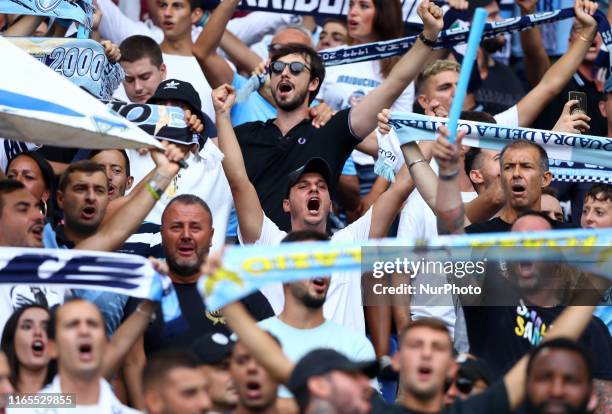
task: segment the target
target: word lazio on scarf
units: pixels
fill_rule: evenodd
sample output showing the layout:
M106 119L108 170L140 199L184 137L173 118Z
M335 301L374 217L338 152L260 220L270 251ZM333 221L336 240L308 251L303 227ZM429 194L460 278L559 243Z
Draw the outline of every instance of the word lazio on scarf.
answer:
M609 271L612 265L612 229L580 229L525 233L507 233L455 236L443 236L427 241L395 239L372 240L359 244L324 242L290 243L273 246L257 246L231 247L226 250L223 259L223 267L213 274L199 279L198 288L205 298L208 308L217 309L242 297L270 283L287 282L329 275L333 272L356 272L355 277L372 270L376 262L394 262L398 257L418 261L426 254L428 260L436 260L456 262L486 257L486 260L526 260L559 262L564 260L581 269L612 279L612 275Z
M355 46L345 46L322 51L320 55L326 66L331 66L364 61L377 60L389 57L401 55L407 52L417 39L418 35L386 41L363 44ZM483 33L482 38L489 38L508 33L526 30L537 25L554 22L575 17L574 9L570 8L533 14L486 23ZM466 43L468 38L470 27L462 26L442 31L438 37L436 48L451 48L459 44ZM606 16L600 11L596 11L593 17L597 20L598 30L601 35L609 53L612 53L612 33Z
M192 142L192 133L189 127L185 121L185 116L184 111L180 108L160 105L129 103L118 101L110 101L106 103L108 107L131 122L137 125L146 132L154 137L159 139L166 138L172 140L183 142Z
M103 46L94 40L86 39L58 38L40 38L36 37L16 38L7 37L11 42L55 71L100 99L107 100L111 99L114 90L118 88L125 76L124 71L118 63L110 63L105 55Z
M0 284L15 284L61 286L67 288L101 290L139 298L145 298L161 302L164 319L170 326L183 323L178 298L169 277L157 273L148 260L140 256L127 254L80 250L21 248L0 247Z
M91 1L83 0L2 0L0 3L0 13L7 14L32 15L52 17L76 21L90 29L92 28L92 18L94 10Z
M544 148L551 159L566 162L575 162L612 168L612 139L603 137L591 136L517 127L506 127L495 124L471 121L459 120L459 128L468 132L462 141L464 145L501 151L506 144L515 140L526 140L539 144ZM405 113L393 112L389 122L396 134L400 144L424 140L435 141L437 126L446 124L447 119L434 117L412 113ZM571 168L570 164L565 167Z

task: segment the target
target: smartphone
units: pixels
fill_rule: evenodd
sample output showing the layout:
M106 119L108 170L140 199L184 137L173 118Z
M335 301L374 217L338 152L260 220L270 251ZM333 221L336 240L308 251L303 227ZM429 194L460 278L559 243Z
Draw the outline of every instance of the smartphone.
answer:
M587 97L584 92L574 91L569 91L569 100L577 100L578 104L574 105L571 109L570 113L573 114L576 112L581 112L588 115L587 112Z

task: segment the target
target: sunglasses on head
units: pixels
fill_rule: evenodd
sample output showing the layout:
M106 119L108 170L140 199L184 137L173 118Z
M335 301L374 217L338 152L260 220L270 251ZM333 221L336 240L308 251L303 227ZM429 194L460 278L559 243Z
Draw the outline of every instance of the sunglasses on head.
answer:
M464 377L459 377L455 380L448 378L445 383L445 393L449 390L453 383L454 383L457 388L461 393L465 394L469 394L472 390L474 386L475 381L471 379Z
M310 71L310 68L305 64L301 62L292 62L288 63L276 60L272 62L269 66L269 70L270 74L274 74L278 75L282 73L287 65L289 69L294 76L298 75L306 69Z

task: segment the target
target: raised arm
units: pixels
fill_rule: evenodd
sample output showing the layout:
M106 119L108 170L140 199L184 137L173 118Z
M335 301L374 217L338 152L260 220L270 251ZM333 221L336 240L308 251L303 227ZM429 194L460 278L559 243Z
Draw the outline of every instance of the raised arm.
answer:
M228 30L225 30L220 42L220 46L227 55L234 65L236 65L238 72L249 73L249 74L262 62L262 58L258 54L254 52L247 46L236 36Z
M552 66L543 44L541 33L538 26L531 27L531 29L520 31L520 42L524 55L524 62L527 78L532 87L536 86L542 79L546 71ZM536 13L538 0L516 0L516 4L520 7L521 16Z
M112 251L118 249L129 236L136 231L155 204L156 200L151 193L157 188L162 194L170 183L172 179L179 171L179 166L175 163L184 157L183 151L174 145L164 143L166 147L165 152L152 150L151 155L156 165L153 178L148 180L147 184L140 188L137 193L126 202L110 219L103 223L97 232L92 236L77 244L74 249L106 251Z
M458 131L455 142L451 144L448 140L449 132L445 125L439 128L439 134L433 148L433 154L439 166L439 175L437 188L436 201L434 211L437 217L438 234L459 234L464 232L464 206L461 198L461 194L458 180L460 164L461 142L466 131Z
M263 223L264 214L256 191L248 176L239 144L231 122L231 108L235 100L235 89L225 83L213 91L212 96L213 104L215 109L219 148L224 154L222 165L231 190L237 215L242 242L246 244L253 243L259 239Z
M35 31L43 20L44 18L43 16L23 15L7 29L1 34L4 36L20 36L22 37L31 36Z
M574 7L576 18L582 27L577 39L568 50L544 75L538 85L517 103L519 126L524 127L530 126L548 104L560 93L567 83L578 69L597 34L597 24L592 15L597 10L598 4L587 0L577 0Z
M227 0L222 2L215 8L203 30L192 47L192 53L196 58L206 78L211 86L215 88L225 83L231 84L234 76L234 72L227 62L216 52L228 22L231 18L240 0Z
M360 104L351 109L350 118L350 126L356 136L363 138L376 129L377 115L383 108L389 108L405 89L416 77L432 56L432 49L421 41L417 40L407 53L399 60L382 84L369 93ZM418 7L418 13L424 24L423 36L427 39L435 41L443 27L442 10L436 5L428 0L423 0Z
M543 340L546 341L556 338L564 337L573 340L577 340L586 328L592 317L595 306L569 306L555 319L550 329ZM510 370L503 378L511 411L514 411L522 402L524 397L525 383L527 374L526 370L528 359L527 355L521 358Z
M372 219L369 237L370 239L386 237L393 221L411 192L414 190L414 183L410 175L406 166L403 166L395 177L395 182L385 191L378 198L372 206Z

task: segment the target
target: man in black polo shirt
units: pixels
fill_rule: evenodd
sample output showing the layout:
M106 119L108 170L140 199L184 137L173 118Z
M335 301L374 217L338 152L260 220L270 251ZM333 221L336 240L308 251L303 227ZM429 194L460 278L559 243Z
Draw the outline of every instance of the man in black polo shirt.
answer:
M420 38L395 66L380 86L367 95L358 106L338 112L325 126L318 129L312 126L308 116L308 107L317 94L325 75L324 66L319 56L312 48L302 45L290 44L273 51L269 68L272 94L278 109L277 118L263 122L254 122L241 125L235 129L245 161L249 178L255 186L265 213L283 230L290 231L289 215L282 211L282 200L286 197L284 183L288 174L303 165L309 158L322 157L329 165L333 173L332 187L336 186L338 177L347 158L356 145L376 128L378 112L390 106L416 77L430 56L431 48L427 44L436 39L443 25L441 8L426 0L420 4L418 12L424 23L424 29Z

